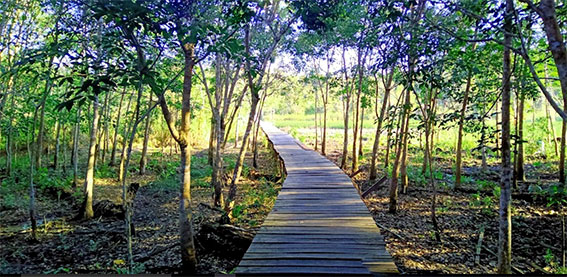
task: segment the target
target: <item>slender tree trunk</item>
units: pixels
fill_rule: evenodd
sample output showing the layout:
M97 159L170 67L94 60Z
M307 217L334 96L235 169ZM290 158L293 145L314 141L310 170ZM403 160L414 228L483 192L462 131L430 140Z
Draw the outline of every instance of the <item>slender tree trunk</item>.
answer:
M323 105L323 125L322 140L321 151L323 155L326 155L326 146L327 128L327 103L324 102Z
M553 143L554 147L555 155L558 156L559 156L559 149L556 137L555 128L554 130L553 120L550 114L549 108L548 104L545 104L546 109L546 113L548 125L548 137L550 133L551 135L551 139L549 139L549 144Z
M238 158L235 165L233 176L230 186L228 195L227 200L225 204L227 210L232 210L234 205L234 201L236 194L236 184L241 175L245 157L249 143L249 140L252 128L254 124L254 120L259 100L257 93L252 92L252 102L250 112L246 129L243 136L243 139ZM255 88L251 88L252 90Z
M399 120L401 125L399 129L396 149L396 153L390 181L389 198L389 213L396 213L397 209L398 191L398 173L402 157L402 151L405 131L406 127L405 124L410 121L405 119L409 116L409 109L408 109L410 102L410 90L406 88L405 95L405 102L404 107L401 112Z
M346 163L348 156L348 133L349 125L348 127L349 119L350 102L350 98L348 95L344 101L343 99L344 113L344 126L343 145L342 158L340 168L344 170L346 169Z
M151 113L147 116L144 134L143 147L141 156L140 161L140 175L145 175L146 173L147 157L148 145L150 134L149 134L151 122ZM149 110L152 106L153 96L154 95L150 94L148 108Z
M258 81L258 86L254 83L252 75L250 59L246 59L245 63L247 74L247 80L251 95L251 106L246 129L244 133L242 145L240 149L238 158L236 162L231 182L227 199L225 203L225 210L228 212L232 211L236 194L236 185L241 174L247 149L249 142L250 133L253 126L258 104L260 100L259 92L261 81L261 76ZM246 24L245 31L245 37L244 41L246 53L250 54L250 26Z
M101 155L101 161L104 165L106 159L106 155L108 151L109 141L109 120L111 108L110 102L110 91L106 93L105 99L104 120L103 141L103 149Z
M119 131L120 122L122 110L122 106L125 94L126 94L124 89L121 95L117 114L117 118L114 130L113 143L111 154L111 158L110 163L111 166L115 165L117 141L117 139ZM127 110L126 113L127 115Z
M358 139L358 134L360 115L360 103L362 91L363 68L362 61L362 53L360 47L358 50L358 82L356 98L356 103L354 107L354 113L353 117L354 121L353 137L352 172L358 171L358 156L359 152L357 147Z
M96 154L96 137L98 132L99 110L99 96L95 94L93 104L93 118L91 128L90 142L87 168L84 186L85 196L83 211L83 218L88 219L92 218L94 215L93 206L92 208L93 202L94 176L94 170Z
M73 174L73 187L79 186L78 185L78 161L79 141L80 131L81 107L77 108L76 118L76 122L74 127L73 142L72 158Z
M512 38L510 34L512 31L512 18L514 11L514 7L513 0L506 0L506 8L504 28L508 33L504 34L503 74L502 81L502 158L501 189L499 215L499 230L498 253L498 274L511 274L511 226L511 185L512 173L510 155L510 79L511 75L510 56L510 49Z
M498 156L501 151L500 150L500 132L496 132L495 134L496 150L496 155ZM501 125L499 129L500 121L499 116L499 112L496 112L495 119L495 126L496 130L500 130L501 132ZM501 112L501 108L499 107L499 103L497 102L495 106L495 110L498 111L500 110Z
M35 130L37 119L37 108L34 113L34 116L32 124L31 142L28 145L28 152L30 160L30 164L29 197L30 198L29 205L29 211L30 221L32 228L32 239L37 242L37 230L35 194L36 194L35 190L34 181L34 175L35 171L33 159L34 155L31 144L35 139Z
M238 114L236 114L235 131L234 148L238 148L239 131L238 126L239 126L238 121Z
M256 127L255 126L254 142L253 147L254 145L253 160L253 164L254 168L258 168L258 136L260 127L260 123L262 118L263 109L267 95L267 92L265 92L260 103L259 111L258 111Z
M318 94L316 89L315 92L315 110L314 114L315 122L315 143L314 150L317 151L318 149L318 143L319 145L318 136L319 138L318 127L317 117L318 111Z
M387 130L386 147L386 151L384 161L384 169L387 170L389 166L390 162L390 150L392 146L392 144L391 140L393 127L388 127Z
M566 185L565 170L565 158L566 142L567 136L566 138L567 130L567 120L563 119L562 124L561 139L560 146L560 150L559 171L559 180L562 184Z
M466 87L464 92L463 101L460 113L458 131L457 137L456 158L456 162L455 169L456 167L455 178L455 189L461 186L462 162L462 144L463 130L466 112L468 102L469 94L471 88L472 78L472 74L473 73L469 72L467 79Z
M122 179L124 175L125 166L125 162L127 147L127 139L129 132L129 127L125 124L122 136L122 145L120 158L119 169L118 179L121 184L122 180ZM134 95L130 95L126 109L126 115L130 110L130 108L132 100Z
M60 139L61 125L60 120L57 120L55 124L56 134L56 141L54 157L53 163L53 167L56 171L58 168L58 162L60 150Z
M542 104L545 108L546 115L548 126L547 124L548 132L547 131L548 139L548 144L551 144L552 142L549 138L551 131L554 146L555 156L558 157L559 155L559 150L557 140L553 123L554 120L552 118L550 114L549 107L549 102L542 103ZM547 63L544 64L546 80L545 83L546 87L549 87L549 73L547 65ZM546 101L547 100L542 100L542 102Z
M405 118L406 121L404 125L405 129L402 132L403 141L402 144L402 153L400 164L400 176L402 188L402 193L406 194L409 183L407 172L407 164L409 136L409 124L410 116L409 114L412 109L408 109L407 114ZM408 96L407 103L407 108L410 104Z
M221 150L224 138L224 130L222 126L222 120L219 116L216 121L220 124L215 124L215 132L216 136L214 137L215 141L214 148L213 167L212 178L213 182L213 186L215 190L214 195L214 205L217 207L224 207L225 205L222 189L224 185L222 179L223 169L223 165L222 154Z
M212 166L213 164L214 157L215 141L215 135L216 125L218 125L214 116L211 119L211 124L209 136L208 156L208 164Z
M519 98L518 115L518 127L517 138L518 150L516 158L516 176L515 181L525 181L524 164L524 151L523 142L524 138L523 133L523 124L524 116L525 98L521 95L519 95L520 99Z
M361 157L363 156L363 148L362 144L363 138L363 129L364 117L364 113L365 109L363 108L361 108L360 126L359 131L359 135L358 152L358 156Z
M38 136L37 136L35 156L34 158L35 168L41 168L41 163L43 151L43 147L45 118L45 106L46 100L51 90L51 82L52 81L48 80L46 86L46 90L45 90L42 102L40 105L40 110L41 108L39 119Z

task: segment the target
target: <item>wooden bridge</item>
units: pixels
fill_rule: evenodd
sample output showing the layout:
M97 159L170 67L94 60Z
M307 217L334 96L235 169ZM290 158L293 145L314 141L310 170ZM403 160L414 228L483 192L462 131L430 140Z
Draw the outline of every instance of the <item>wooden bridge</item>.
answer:
M316 152L308 149L291 136L281 131L269 123L262 122L262 129L285 164L287 175L273 209L264 222L236 270L236 275L264 275L268 274L287 275L319 275L336 274L359 275L379 275L398 272L392 258L386 250L384 240L366 206L362 201L350 178L333 163Z

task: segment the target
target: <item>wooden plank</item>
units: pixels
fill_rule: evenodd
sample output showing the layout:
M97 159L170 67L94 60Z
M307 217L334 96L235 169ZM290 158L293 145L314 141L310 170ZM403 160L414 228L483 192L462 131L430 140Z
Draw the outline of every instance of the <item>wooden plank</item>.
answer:
M298 226L300 227L292 226L264 226L263 224L258 235L262 233L298 233L302 234L306 232L314 234L342 234L346 235L369 234L374 234L379 235L375 227L362 228L349 226L349 227L334 226L331 228L320 226Z
M279 253L341 253L362 252L366 252L379 251L385 249L384 246L380 247L368 245L340 245L340 247L332 245L303 244L270 244L254 243L249 247L248 251L254 253L259 253L263 252L272 253L278 252Z
M243 260L250 260L259 259L263 260L276 259L317 259L321 260L330 259L354 259L358 260L362 262L362 259L372 259L372 261L380 261L382 260L387 261L393 258L384 250L381 254L367 255L365 258L364 254L358 253L357 252L353 253L255 253L251 252L247 253L243 258Z
M290 259L272 260L274 259L262 260L256 259L254 260L244 260L239 264L242 266L260 266L264 267L268 266L272 267L275 266L296 267L301 266L305 267L309 266L340 267L346 268L349 267L359 268L362 267L361 260L351 259L336 259L332 260L324 259Z
M397 272L395 265L385 247L384 239L349 177L332 162L315 152L307 149L302 143L271 125L261 122L262 130L268 137L274 149L283 161L286 168L287 175L274 207L257 234L237 269L236 274L249 275L285 274L292 275L316 274L325 275L335 274L358 275L368 275L371 271L375 273L384 273Z
M260 275L269 274L291 274L295 275L306 274L314 274L337 275L356 275L371 276L370 272L364 267L353 268L335 267L270 267L272 268L264 267L247 267L245 266L241 267L239 266L235 273L240 275L241 274L262 274Z
M291 240L300 239L311 239L315 238L328 239L338 239L343 240L345 239L344 235L336 234L312 234L308 233L300 234L280 234L266 233L262 232L261 234L256 235L256 238L279 237ZM372 233L359 233L357 234L353 234L350 236L354 239L366 239L379 240L383 239L383 236Z

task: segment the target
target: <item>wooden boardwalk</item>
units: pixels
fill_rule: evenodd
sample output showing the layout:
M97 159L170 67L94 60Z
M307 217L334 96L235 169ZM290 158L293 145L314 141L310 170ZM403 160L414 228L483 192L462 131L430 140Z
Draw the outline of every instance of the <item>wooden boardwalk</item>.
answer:
M262 128L286 166L287 177L273 209L260 229L236 270L236 275L264 275L268 274L289 275L321 275L336 274L359 275L379 275L398 272L392 258L386 250L384 240L367 208L347 175L333 163L316 152L307 149L291 136L281 131L269 123L262 122Z

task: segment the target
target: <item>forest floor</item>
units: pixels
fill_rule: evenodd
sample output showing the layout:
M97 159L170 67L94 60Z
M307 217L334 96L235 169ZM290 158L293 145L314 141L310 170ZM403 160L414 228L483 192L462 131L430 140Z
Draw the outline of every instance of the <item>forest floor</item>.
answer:
M464 184L458 189L452 188L454 182L451 152L440 153L434 164L438 172L435 176L438 190L436 212L441 234L441 242L436 242L431 219L431 208L433 192L427 179L421 172L421 159L411 158L420 156L420 149L410 146L410 155L408 171L409 179L409 188L406 194L399 194L398 210L396 214L388 213L389 195L389 186L386 182L364 200L385 237L388 250L394 258L401 273L481 274L494 273L497 263L499 184L500 173L498 163L489 164L488 170L483 171L479 162L471 158L464 160ZM548 207L545 196L534 194L534 188L544 191L557 183L557 165L540 158L527 157L530 163L526 165L526 182L518 182L518 188L513 190L512 225L512 233L513 272L518 273L539 273L560 272L559 265L561 250L561 217L557 208ZM339 165L342 158L342 139L332 138L327 143L327 157ZM372 185L367 182L368 164L371 153L367 150L360 163L364 170L353 178L363 192ZM314 148L314 136L302 133L306 145ZM477 264L475 260L480 232L484 233ZM383 166L384 148L379 156L379 165ZM379 180L386 170L380 169ZM369 140L362 143L368 144L373 143ZM351 166L351 158L346 165ZM351 169L345 171L350 174Z
M127 251L123 217L120 210L122 191L113 168L102 166L97 172L94 196L95 202L95 219L87 221L74 220L80 196L68 189L38 189L37 211L39 220L38 236L39 242L32 242L28 221L26 185L3 185L0 218L0 274L21 273L126 273ZM245 166L231 222L219 218L222 213L211 207L213 190L210 184L211 167L207 164L207 150L196 148L192 161L192 191L199 274L228 273L238 264L256 231L273 206L281 185L277 181L277 163L270 150L262 146L260 150L258 170ZM141 176L137 173L137 167L133 166L128 182L141 184L134 202L133 222L135 229L133 240L134 273L177 273L180 267L178 220L179 190L177 168L179 164L177 155L157 153L149 158L148 174ZM198 232L206 227L219 225L204 225L213 222L234 225L231 230L250 234L249 241L245 239L237 244L230 238L223 238L221 234L211 237L216 232L209 230ZM232 172L238 149L228 146L224 157L227 172ZM233 243L222 251L218 251L221 246L212 244ZM248 156L245 164L252 164Z

